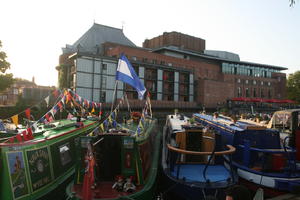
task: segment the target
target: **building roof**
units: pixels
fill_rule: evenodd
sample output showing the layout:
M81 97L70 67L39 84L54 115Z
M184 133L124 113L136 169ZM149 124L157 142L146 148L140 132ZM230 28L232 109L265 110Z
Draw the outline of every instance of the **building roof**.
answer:
M99 48L101 48L101 44L105 43L106 42L112 42L124 45L133 46L137 46L125 36L122 29L120 29L103 25L94 23L92 27L84 34L72 45L66 45L66 48L63 48L63 53L69 53L78 51L83 52L90 52L97 53L99 52Z
M270 68L278 70L287 70L288 68L277 66L265 64L256 63L243 61L231 60L232 59L223 58L216 56L205 54L198 53L180 49L172 47L173 46L167 46L163 47L160 47L156 49L153 49L152 52L157 52L165 50L176 52L188 55L190 55L202 58L207 59L215 60L223 62L229 62L239 64L249 65L253 65L263 67Z

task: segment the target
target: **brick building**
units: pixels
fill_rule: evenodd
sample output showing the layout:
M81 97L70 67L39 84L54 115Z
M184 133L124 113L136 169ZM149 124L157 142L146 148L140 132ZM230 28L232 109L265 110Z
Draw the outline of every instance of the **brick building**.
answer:
M204 105L212 108L224 103L228 100L237 97L269 99L284 99L286 95L285 85L286 81L286 74L280 71L288 69L287 68L269 65L241 61L237 54L221 51L209 51L205 49L205 40L184 34L176 32L165 33L152 39L145 40L142 47L137 47L123 34L122 30L97 24L94 24L79 40L72 45L68 45L63 49L63 53L60 58L60 65L68 64L69 70L69 81L74 90L82 96L93 101L110 102L113 94L115 78L114 78L117 66L117 59L120 53L125 53L128 59L129 59L146 88L151 94L154 105L166 107L183 107L198 108ZM117 97L121 97L125 91L130 99L136 99L138 94L130 87L121 83L118 86Z
M4 91L0 93L0 106L15 106L18 101L20 97L24 100L31 101L29 102L35 103L40 101L44 98L48 96L55 88L56 87L40 86L36 85L35 81L34 83L34 78L30 81L23 79L16 78L14 83L8 88Z

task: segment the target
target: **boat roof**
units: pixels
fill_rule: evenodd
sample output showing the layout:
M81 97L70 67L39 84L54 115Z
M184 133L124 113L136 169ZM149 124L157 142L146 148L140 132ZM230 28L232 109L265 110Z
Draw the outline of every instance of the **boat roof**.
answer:
M300 112L300 109L285 109L287 110L282 110L274 112L274 115L279 114L290 114L294 112Z
M200 114L196 113L198 114L194 114L194 116L198 117L215 124L215 125L225 127L233 131L237 131L252 130L263 130L266 128L263 126L259 126L253 123L251 123L243 121L238 121L235 123L228 119L224 117L220 117L216 118L214 116L205 114Z

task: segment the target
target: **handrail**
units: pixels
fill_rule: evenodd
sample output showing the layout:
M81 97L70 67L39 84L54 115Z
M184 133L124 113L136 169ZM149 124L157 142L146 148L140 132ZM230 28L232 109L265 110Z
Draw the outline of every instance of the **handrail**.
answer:
M169 148L172 152L173 151L184 154L195 155L210 155L213 153L211 152L206 152L190 151L181 149L174 147L169 144L167 144L168 150ZM215 152L215 155L222 155L233 154L235 152L236 148L231 145L225 145L230 149L228 150Z
M297 150L289 149L285 150L284 148L276 149L265 149L250 147L250 150L253 151L268 153L278 154L279 153L295 153L296 151ZM238 145L239 147L244 148L244 145Z

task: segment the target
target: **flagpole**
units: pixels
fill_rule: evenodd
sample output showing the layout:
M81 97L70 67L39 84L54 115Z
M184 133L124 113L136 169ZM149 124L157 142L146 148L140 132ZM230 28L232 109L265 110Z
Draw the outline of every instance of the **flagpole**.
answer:
M118 80L116 80L115 84L115 88L114 89L112 102L111 109L111 113L112 113L115 100L116 93L118 82Z

